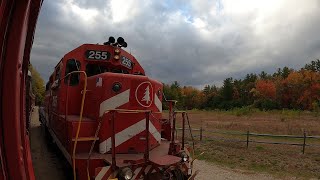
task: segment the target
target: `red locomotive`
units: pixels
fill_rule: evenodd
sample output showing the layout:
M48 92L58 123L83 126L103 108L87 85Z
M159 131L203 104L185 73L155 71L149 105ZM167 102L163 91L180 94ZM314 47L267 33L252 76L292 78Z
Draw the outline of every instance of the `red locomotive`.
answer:
M74 178L85 179L193 179L192 168L192 161L189 153L190 149L186 147L184 138L184 129L182 134L182 141L178 142L175 138L176 111L173 111L174 101L167 101L170 107L168 120L162 119L162 111L163 87L162 83L146 76L144 70L134 56L122 49L128 45L120 36L115 43L115 38L111 37L103 45L95 44L84 44L65 55L57 65L46 86L45 106L40 111L40 118L43 123L66 158L73 167ZM185 113L182 112L183 120L182 126L183 130L186 123Z

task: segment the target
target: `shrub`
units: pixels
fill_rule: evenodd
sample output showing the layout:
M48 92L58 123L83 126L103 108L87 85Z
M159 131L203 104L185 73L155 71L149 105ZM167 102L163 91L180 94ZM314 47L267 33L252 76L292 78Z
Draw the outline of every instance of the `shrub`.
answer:
M240 108L235 108L230 111L231 113L232 114L238 116L242 116L251 115L256 112L259 111L251 106L245 106Z
M279 107L279 103L277 103L277 102L270 99L261 99L256 101L255 100L254 105L255 107L260 109L261 110L269 110L278 109Z

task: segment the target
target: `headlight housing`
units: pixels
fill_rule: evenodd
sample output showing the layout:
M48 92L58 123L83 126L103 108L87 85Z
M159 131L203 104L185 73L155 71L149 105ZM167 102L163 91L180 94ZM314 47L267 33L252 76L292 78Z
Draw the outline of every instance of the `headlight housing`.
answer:
M180 155L181 159L182 157L182 162L185 162L189 160L189 159L188 155L184 152L183 151Z
M115 54L119 54L120 52L120 50L118 49L116 49L114 50Z
M121 90L122 86L119 82L117 82L113 84L112 89L113 91L117 93L118 92Z
M115 60L119 60L120 58L120 56L119 55L115 55L114 58Z
M120 173L121 176L126 180L131 180L133 176L133 171L128 167L126 167L122 169Z
M189 161L188 160L188 156L185 156L182 158L183 162Z

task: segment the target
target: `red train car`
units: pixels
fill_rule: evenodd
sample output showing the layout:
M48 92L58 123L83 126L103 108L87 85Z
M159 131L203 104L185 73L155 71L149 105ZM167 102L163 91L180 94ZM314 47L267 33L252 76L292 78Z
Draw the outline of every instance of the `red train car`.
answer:
M84 44L66 54L56 66L46 86L45 105L40 113L41 120L66 158L73 167L74 178L82 179L191 179L196 175L192 173L192 161L184 141L184 132L181 143L175 139L175 124L177 112L173 111L174 101L168 101L170 108L169 119L162 119L163 83L146 76L144 70L135 57L122 48L128 46L123 38L119 37L116 43L114 38L110 37L108 42L102 45L96 44ZM186 122L185 115L182 111L183 119L182 127L184 128Z

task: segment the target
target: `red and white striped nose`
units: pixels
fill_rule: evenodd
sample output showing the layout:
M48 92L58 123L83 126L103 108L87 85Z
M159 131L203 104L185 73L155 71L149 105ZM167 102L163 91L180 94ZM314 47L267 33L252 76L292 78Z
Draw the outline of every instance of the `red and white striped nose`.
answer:
M104 115L105 112L109 110L119 109L123 110L125 109L131 111L126 113L126 115L121 114L124 112L115 112L115 145L117 153L139 153L144 152L146 141L146 120L145 113L131 112L135 110L151 110L150 120L148 129L150 134L149 143L152 148L158 145L161 140L161 127L159 119L161 119L162 103L155 89L163 87L150 81L146 81L145 79L139 81L137 80L133 81L129 84L122 84L123 91L108 98L100 103L99 116L109 120L112 116L109 114ZM111 142L111 129L110 123L105 122L101 128L99 139L100 139L99 150L101 154L110 151L112 145Z

